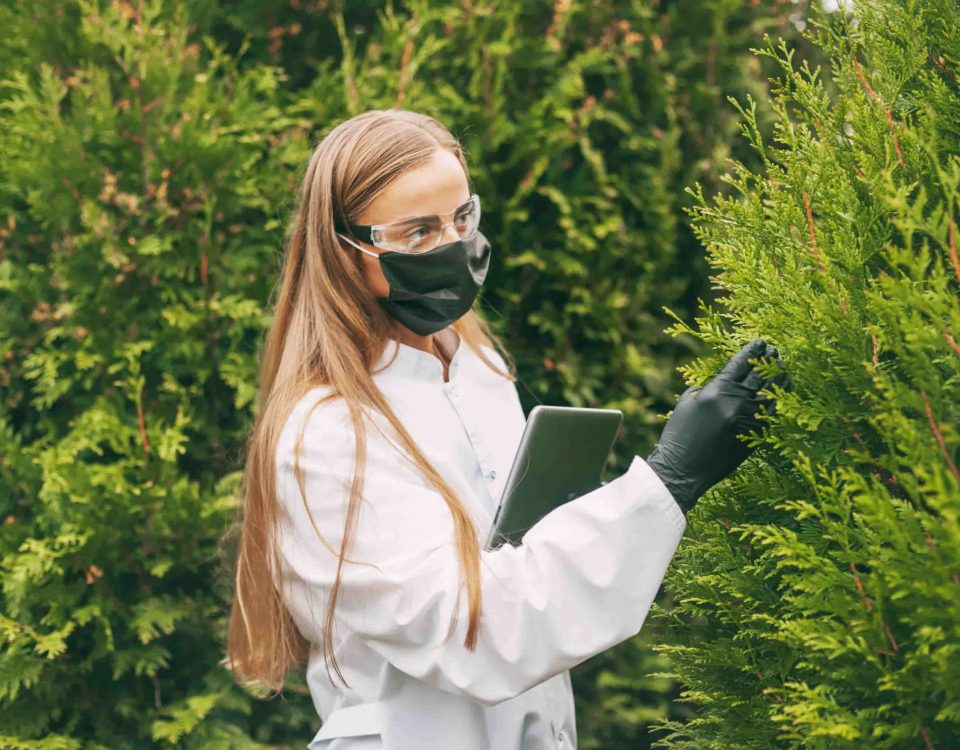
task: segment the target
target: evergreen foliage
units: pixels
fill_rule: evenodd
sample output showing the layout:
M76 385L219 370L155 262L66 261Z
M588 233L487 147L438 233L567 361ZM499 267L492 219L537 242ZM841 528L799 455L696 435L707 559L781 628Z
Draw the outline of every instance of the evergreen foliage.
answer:
M83 2L41 7L25 3L4 12L32 44L4 61L0 123L0 338L3 412L0 416L0 578L4 590L0 629L0 746L39 748L258 747L256 740L301 744L318 723L310 704L260 706L239 688L221 665L229 581L219 576L218 543L235 510L239 451L255 400L257 344L266 323L265 304L278 271L279 211L306 153L306 138L281 103L282 71L263 65L242 68L208 39L190 40L186 8L147 3L142 16L130 4ZM62 34L60 50L53 49L54 30Z
M673 748L960 748L960 333L958 223L960 212L960 5L954 0L868 0L832 15L817 13L809 37L828 54L836 96L826 94L823 71L797 60L787 44L770 41L759 52L782 67L770 101L777 116L773 139L762 139L754 125L754 100L733 103L744 116L743 134L764 160L761 170L736 164L728 179L737 195L708 198L696 190L695 229L707 247L722 305L702 307L695 329L679 320L671 330L697 336L717 351L683 369L689 382L702 382L744 341L759 335L778 347L791 378L792 391L777 389L778 409L756 451L736 476L706 496L691 514L687 535L667 577L678 604L668 614L671 643L662 647L698 716L689 722L665 721L666 736L655 745Z
M256 355L278 271L284 224L312 144L337 120L371 107L403 106L437 115L465 142L496 258L480 308L516 354L522 378L543 402L621 407L629 425L611 470L653 443L657 414L680 385L672 370L698 343L662 335L661 304L685 311L703 283L699 244L686 227L684 185L699 176L708 187L731 152L750 164L758 157L728 149L740 115L719 105L728 93L763 90L761 62L746 49L764 30L784 27L791 3L736 5L720 0L645 2L349 4L349 9L306 4L80 0L55 4L9 0L0 11L0 201L0 585L0 746L42 748L177 746L185 748L300 747L319 724L302 682L293 679L283 702L260 703L235 686L222 666L224 618L232 583L220 562L220 541L234 514L243 443L256 401ZM646 675L667 663L649 652L648 631L576 672L581 747L641 746L644 724L667 713L666 681Z

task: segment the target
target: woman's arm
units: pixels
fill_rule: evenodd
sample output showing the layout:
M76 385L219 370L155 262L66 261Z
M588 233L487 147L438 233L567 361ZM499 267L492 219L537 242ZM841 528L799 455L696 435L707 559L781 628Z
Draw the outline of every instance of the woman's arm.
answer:
M463 695L489 706L506 700L639 632L686 526L684 515L663 483L639 455L624 474L593 491L555 509L529 530L520 546L481 552L481 623L475 652L463 645L469 618L465 587L457 604L460 574L451 515L441 495L373 428L368 427L365 479L360 511L346 558L376 565L344 564L337 604L334 643L351 631L400 670L438 688ZM319 405L307 421L300 456L306 499L319 530L332 549L339 551L353 466L353 431L340 400ZM319 642L327 599L336 574L337 556L318 539L306 513L293 472L292 439L278 448L278 489L292 522L280 535L285 577L295 607L309 606L318 631L304 635ZM443 643L454 609L460 612L454 636Z

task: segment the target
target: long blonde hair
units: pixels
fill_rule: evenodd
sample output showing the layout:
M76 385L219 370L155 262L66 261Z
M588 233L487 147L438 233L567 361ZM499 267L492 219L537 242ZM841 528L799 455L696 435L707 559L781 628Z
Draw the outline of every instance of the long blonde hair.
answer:
M335 233L334 222L354 221L387 185L407 170L425 164L440 147L456 155L469 179L466 161L459 141L435 118L405 110L367 110L337 125L318 143L308 163L299 193L298 208L287 231L284 262L272 319L262 351L259 386L259 411L250 434L241 486L242 502L235 525L225 537L239 535L234 578L235 585L227 634L227 657L223 660L238 683L280 691L290 670L303 664L311 646L297 628L285 606L283 589L270 572L281 569L276 533L280 510L275 481L275 455L279 435L293 407L310 389L320 385L332 386L329 396L343 398L353 421L357 459L335 580L328 601L321 645L329 676L331 658L339 678L347 685L333 654L332 628L341 574L361 498L366 454L362 406L373 407L387 418L401 438L406 451L445 500L453 519L462 581L468 593L469 623L464 645L472 651L476 646L481 606L478 531L461 501L423 454L374 383L369 372L388 346L393 323L368 291L362 274L360 254L344 252ZM484 320L473 309L452 325L462 339L493 371L515 381L515 363ZM481 349L482 344L496 348L509 370L505 373ZM296 455L296 472L302 499L310 514ZM448 638L455 629L459 607L455 607Z

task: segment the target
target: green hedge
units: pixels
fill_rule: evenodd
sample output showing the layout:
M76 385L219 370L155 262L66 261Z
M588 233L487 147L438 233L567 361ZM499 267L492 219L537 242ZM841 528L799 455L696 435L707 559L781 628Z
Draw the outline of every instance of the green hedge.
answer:
M704 306L696 331L682 322L673 327L715 347L716 354L684 368L690 382L701 382L744 340L760 335L779 348L792 382L757 451L741 472L698 504L667 578L678 604L670 611L670 644L662 647L698 716L688 723L667 722L665 748L712 748L943 748L960 746L960 336L958 233L960 210L960 4L953 0L855 2L852 13L819 15L810 35L831 59L827 71L803 65L785 45L769 42L763 53L782 67L772 100L777 119L774 138L762 138L753 127L753 100L742 100L745 139L763 156L763 168L738 167L728 180L739 194L721 199L697 193L696 229L708 248L714 282L724 293L718 307ZM823 84L828 74L838 94L828 97Z

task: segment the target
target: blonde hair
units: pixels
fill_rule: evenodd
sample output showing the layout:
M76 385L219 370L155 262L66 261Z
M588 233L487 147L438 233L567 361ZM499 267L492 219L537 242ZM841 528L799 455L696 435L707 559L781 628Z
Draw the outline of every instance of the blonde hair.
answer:
M439 148L456 155L470 180L461 143L435 118L405 110L388 109L363 112L337 125L318 143L308 163L298 198L298 207L287 232L284 260L272 323L266 335L260 368L259 411L250 433L240 491L243 501L229 536L239 536L234 576L235 584L227 634L227 664L238 683L281 690L289 672L307 659L310 645L297 628L285 606L283 588L270 572L281 570L276 531L280 510L275 481L275 454L279 435L294 405L314 386L332 386L326 398L343 398L354 425L357 458L335 579L329 598L323 629L322 651L329 676L331 658L339 678L347 685L333 655L332 626L342 570L362 494L366 445L361 405L376 409L389 420L422 473L445 499L453 519L461 576L468 595L469 625L463 645L472 650L476 647L481 605L479 568L480 550L477 530L462 502L422 453L371 378L370 371L384 352L395 324L371 295L362 276L360 253L343 252L333 224L355 220L385 187L407 170L425 164ZM473 309L452 325L462 339L493 371L515 381L515 363L484 320ZM481 349L482 344L497 349L509 370L505 373ZM310 514L300 471L298 439L295 450L295 470L303 503ZM456 606L448 637L453 633L460 608Z

